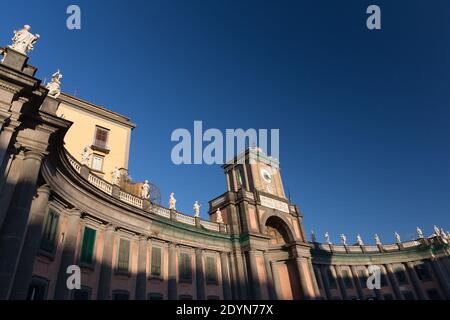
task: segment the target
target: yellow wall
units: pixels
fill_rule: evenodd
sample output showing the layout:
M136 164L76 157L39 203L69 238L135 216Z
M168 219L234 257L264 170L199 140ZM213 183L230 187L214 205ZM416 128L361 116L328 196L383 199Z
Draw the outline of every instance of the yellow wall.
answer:
M130 144L131 128L86 111L78 109L75 107L61 102L58 109L57 114L65 119L74 122L65 137L65 147L69 153L79 161L81 161L81 156L83 148L87 145L91 146L93 142L96 128L96 126L100 126L110 130L108 139L109 153L105 154L97 151L91 151L104 156L103 169L104 177L102 174L98 174L108 181L111 181L111 173L115 167L128 169L129 148ZM90 159L92 162L92 155Z

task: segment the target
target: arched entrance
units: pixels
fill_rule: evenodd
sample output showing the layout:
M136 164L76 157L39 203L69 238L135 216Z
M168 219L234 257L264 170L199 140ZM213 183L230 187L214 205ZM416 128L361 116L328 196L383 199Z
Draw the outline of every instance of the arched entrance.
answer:
M300 299L300 282L295 259L291 259L290 250L288 246L293 240L293 236L291 231L285 221L276 216L272 216L267 219L265 224L267 235L270 237L269 242L269 257L274 282L273 286L277 299L285 300Z

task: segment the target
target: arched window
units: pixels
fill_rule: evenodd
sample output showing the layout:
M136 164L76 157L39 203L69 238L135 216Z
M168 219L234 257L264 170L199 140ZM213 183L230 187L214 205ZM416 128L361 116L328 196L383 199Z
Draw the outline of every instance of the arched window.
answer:
M286 229L287 227L284 222L280 219L276 217L272 217L268 219L266 223L267 233L270 238L270 244L277 245L281 245L285 244L289 242L289 237Z

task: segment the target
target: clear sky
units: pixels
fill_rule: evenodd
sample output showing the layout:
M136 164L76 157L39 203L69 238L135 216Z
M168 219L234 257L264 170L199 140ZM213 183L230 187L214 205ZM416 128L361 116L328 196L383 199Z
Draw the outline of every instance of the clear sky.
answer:
M413 238L417 224L429 235L434 223L450 230L450 4L449 0L419 1L373 1L355 0L305 1L169 0L153 1L9 1L0 12L0 42L3 46L9 43L13 31L28 23L41 37L30 56L30 63L39 67L38 77L48 79L58 67L63 73L63 90L130 117L138 126L133 132L129 173L136 180L149 179L160 187L164 205L170 192L175 192L178 210L191 213L195 199L202 204L202 215L206 216L207 202L227 190L223 170L218 166L172 164L170 154L174 143L169 140L172 130L179 128L193 129L193 120L202 120L205 128L257 128L280 128L280 159L285 188L303 212L306 231L314 230L320 241L327 230L336 243L342 231L352 243L359 232L367 243L373 243L372 236L378 232L383 242L393 242L393 231L398 231L404 240ZM71 31L66 28L66 9L69 4L79 4L82 12L82 30ZM366 27L366 9L371 3L381 6L382 30L369 32Z

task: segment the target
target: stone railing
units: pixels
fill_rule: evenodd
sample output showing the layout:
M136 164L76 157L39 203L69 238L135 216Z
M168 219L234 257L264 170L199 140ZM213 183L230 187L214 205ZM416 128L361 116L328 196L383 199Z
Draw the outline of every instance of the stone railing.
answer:
M135 196L126 192L120 190L119 187L111 184L89 171L91 170L86 166L82 165L66 151L65 154L68 161L75 171L87 180L90 184L125 203L159 216L193 226L216 232L227 233L227 229L225 225L203 220L172 210L160 206L156 204L144 205L144 201L148 201Z
M180 222L195 226L196 225L194 217L183 214L177 212L176 215L176 220Z
M316 249L323 251L333 252L340 253L370 253L389 252L418 247L423 243L417 240L412 240L400 243L373 245L353 245L331 244L327 244L315 242L310 242L314 247Z
M119 194L119 199L126 203L130 204L139 208L143 208L143 200L126 192L120 191Z
M88 181L99 189L110 195L112 195L112 185L108 183L104 180L100 178L94 174L89 173L88 177Z

